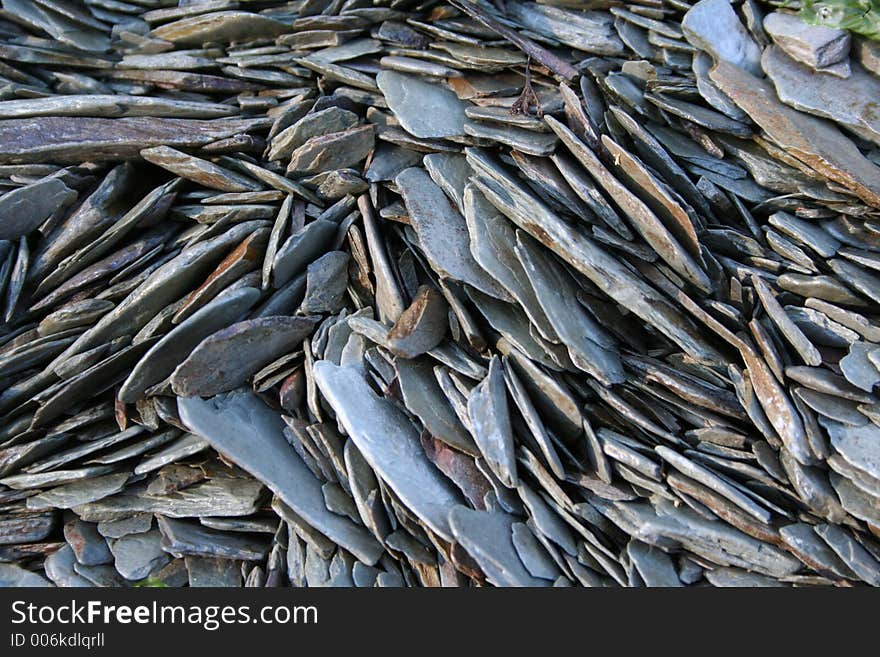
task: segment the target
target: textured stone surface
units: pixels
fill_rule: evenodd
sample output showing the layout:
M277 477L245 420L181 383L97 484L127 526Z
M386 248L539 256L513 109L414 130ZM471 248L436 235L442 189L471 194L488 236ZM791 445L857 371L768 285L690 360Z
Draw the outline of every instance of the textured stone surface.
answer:
M691 44L709 53L715 58L743 68L756 76L761 74L760 61L761 51L742 23L728 0L699 0L685 15L681 24L682 32Z
M465 115L464 110L466 105L451 91L439 85L426 81L419 77L391 71L381 71L377 77L377 83L384 94L390 108L405 130L418 138L433 138L454 136L464 134Z
M781 101L792 107L811 114L833 120L839 125L880 146L880 77L865 71L859 64L853 63L851 76L847 79L815 72L805 65L796 62L778 49L772 47L765 50L762 60L763 68L772 82Z
M825 68L844 61L849 55L851 41L849 32L819 25L811 25L795 15L781 12L773 12L764 17L763 26L765 31L781 49L794 59L807 65L815 70Z

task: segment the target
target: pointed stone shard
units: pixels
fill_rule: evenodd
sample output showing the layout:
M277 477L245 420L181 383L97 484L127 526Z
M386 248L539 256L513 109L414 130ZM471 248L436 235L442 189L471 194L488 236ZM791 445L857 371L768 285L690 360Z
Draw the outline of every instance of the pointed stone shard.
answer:
M68 206L75 201L78 195L76 191L68 187L62 179L53 175L6 193L0 196L0 217L4 218L0 224L0 240L16 240L29 234L56 212Z
M548 115L545 120L577 159L631 221L636 229L661 258L695 286L706 293L712 290L712 284L702 267L681 245L646 204L622 184L600 161L593 151L583 144L567 127ZM608 136L603 136L603 144L609 142Z
M433 349L440 344L446 334L448 323L448 305L440 293L430 286L420 286L411 304L401 315L386 336L386 344L391 352L404 358L414 358Z
M499 480L507 487L514 488L518 481L513 430L510 421L505 382L500 358L495 355L490 362L488 375L478 386L474 387L468 398L467 407L475 441L487 463Z
M466 221L451 205L440 187L433 182L425 170L419 167L412 167L401 172L394 181L400 189L424 254L438 274L469 284L491 296L507 300L509 296L476 262L470 252Z
M431 364L427 359L409 359L397 358L396 363L398 380L406 407L422 422L426 430L434 437L457 449L473 456L479 456L480 452L469 433L450 406L434 376Z
M314 364L315 379L319 389L337 414L337 418L375 472L391 488L404 504L432 530L445 540L451 541L453 537L448 518L449 509L463 501L461 495L430 461L422 448L416 429L403 413L388 401L375 395L358 370L334 365L327 361L319 361Z
M520 231L518 235L515 249L523 268L530 280L537 300L561 341L568 347L569 353L575 365L591 374L607 385L621 383L626 379L614 340L607 333L587 312L578 302L576 284L560 266L542 253L536 242Z
M749 72L754 75L761 75L760 57L761 49L740 21L729 0L700 0L689 9L682 20L681 27L685 37L692 45L709 53L717 60L728 62Z
M344 304L344 298L348 283L348 273L349 255L341 251L332 251L325 254L307 266L305 297L299 309L299 313L327 313L338 312Z
M134 367L117 394L119 400L128 403L133 403L142 396L147 389L172 374L174 370L204 338L236 321L259 300L259 292L250 286L236 290L222 293L211 302L180 324L167 334L148 351Z
M209 161L189 155L167 146L157 146L140 151L141 157L150 162L186 179L200 184L208 188L229 192L238 192L257 191L261 189L261 185L246 177L218 166Z
M768 315L777 327L798 353L807 365L818 366L822 364L821 354L802 331L788 315L776 299L769 287L760 277L753 275L752 282L764 308Z
M166 118L129 117L125 118L59 117L52 116L29 119L0 119L0 164L40 163L79 164L85 160L96 161L136 159L142 149L155 146L167 146L180 148L199 147L214 141L243 133L255 125L258 120L247 119L213 120Z
M596 243L564 222L545 205L522 191L521 185L484 152L476 149L467 149L468 159L475 171L484 176L476 179L476 184L489 201L521 228L550 249L583 274L606 294L669 337L697 359L713 363L723 358L700 337L695 326L643 279L635 275Z
M254 394L248 391L235 391L207 399L191 398L178 398L178 407L182 421L195 433L201 436L220 452L264 483L301 517L320 532L349 551L367 564L372 565L378 561L383 549L364 528L326 509L320 483L283 435L284 424L279 415L271 410Z
M272 268L272 280L275 288L280 288L291 281L298 274L311 262L323 252L336 234L338 227L334 222L319 218L295 232L283 243L276 254Z
M366 125L343 131L312 137L292 152L290 162L287 168L287 174L292 177L299 177L331 170L342 169L353 166L365 159L373 149L375 141L375 131L373 125Z
M631 540L627 546L627 554L630 558L633 565L646 585L650 587L681 587L682 583L677 574L671 558L663 551L636 540Z

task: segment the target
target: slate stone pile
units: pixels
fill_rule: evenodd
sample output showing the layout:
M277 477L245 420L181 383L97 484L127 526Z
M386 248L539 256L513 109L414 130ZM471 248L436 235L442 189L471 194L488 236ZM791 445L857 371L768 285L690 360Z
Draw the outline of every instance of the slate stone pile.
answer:
M802 21L792 3L715 0L481 0L0 0L0 586L880 586L880 186L880 42Z

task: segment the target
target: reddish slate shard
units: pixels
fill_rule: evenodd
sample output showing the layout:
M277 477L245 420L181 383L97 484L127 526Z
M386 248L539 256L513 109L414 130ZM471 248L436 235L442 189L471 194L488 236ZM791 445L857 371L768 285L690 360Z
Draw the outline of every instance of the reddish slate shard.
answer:
M781 103L770 84L726 62L719 62L710 72L711 79L779 145L796 158L825 176L849 189L865 202L880 209L880 168L862 155L854 144L833 124L825 120L802 113Z
M268 240L269 228L261 228L247 237L225 258L200 286L187 297L182 306L174 316L173 323L179 324L210 301L218 293L245 274L258 269L262 262L263 251Z
M427 432L423 432L421 439L422 445L429 459L443 472L453 480L475 509L485 510L485 496L492 490L490 482L480 471L477 467L474 458L449 446L444 442L436 439Z
M446 332L448 306L442 295L433 288L426 286L421 286L411 304L401 315L387 335L389 349L395 354L405 358L414 358L432 349L441 342Z

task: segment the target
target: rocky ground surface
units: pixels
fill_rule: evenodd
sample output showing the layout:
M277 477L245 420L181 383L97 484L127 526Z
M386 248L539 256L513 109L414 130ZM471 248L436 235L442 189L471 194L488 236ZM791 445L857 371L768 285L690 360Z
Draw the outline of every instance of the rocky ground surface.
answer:
M880 586L880 187L880 42L800 20L796 4L717 0L414 1L410 0L0 0L0 584L8 586Z

